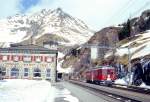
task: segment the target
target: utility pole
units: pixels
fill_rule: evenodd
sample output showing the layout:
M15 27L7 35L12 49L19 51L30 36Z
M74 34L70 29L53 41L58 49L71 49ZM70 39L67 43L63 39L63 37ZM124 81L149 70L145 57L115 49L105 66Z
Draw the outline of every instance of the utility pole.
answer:
M129 77L129 81L128 85L131 85L132 83L132 79L131 81L132 77L131 73L132 75L131 70L131 51L130 50L131 44L129 44L128 49L128 67Z
M131 49L131 44L129 44L128 47L128 68L129 76L129 80L128 85L130 86L132 83L132 77L131 66L132 68L131 63L131 54L130 47ZM131 36L132 27L131 26L131 20L130 22L131 17L131 15L127 22L128 23L130 23L126 25L129 26L129 36Z

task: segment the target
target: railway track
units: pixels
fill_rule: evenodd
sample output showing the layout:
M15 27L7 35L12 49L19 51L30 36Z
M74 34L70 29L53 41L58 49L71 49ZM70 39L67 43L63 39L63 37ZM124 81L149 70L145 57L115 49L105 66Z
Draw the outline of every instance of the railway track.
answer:
M114 98L120 100L122 102L150 102L150 97L149 90L143 91L145 90L141 88L139 89L132 86L125 88L126 87L122 88L124 87L118 87L114 85L111 87L103 86L92 84L81 82L71 80L70 82L74 84L78 85L82 87L86 87L87 89L92 90L99 93L110 97L110 98ZM142 91L139 91L140 90Z
M136 92L144 94L150 94L150 89L144 88L139 87L131 85L130 86L118 84L115 84L110 87L120 89L125 90L126 90L134 92Z

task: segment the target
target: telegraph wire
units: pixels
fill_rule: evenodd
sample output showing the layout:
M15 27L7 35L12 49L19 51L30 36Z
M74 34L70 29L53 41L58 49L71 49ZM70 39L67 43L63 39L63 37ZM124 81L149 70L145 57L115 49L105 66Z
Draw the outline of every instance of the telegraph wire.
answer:
M119 7L119 10L113 14L113 15L107 22L107 23L111 22L111 21L116 19L116 14L118 19L118 14L120 16L125 9L129 7L129 5L133 4L135 1L136 0L130 0L124 4L120 9Z
M140 11L143 11L143 9L150 5L150 1L147 2L140 8L131 15L131 17L133 17L137 15Z
M138 3L141 2L141 0L130 0L128 2L126 2L126 4L115 13L114 13L114 15L110 18L105 25L108 24L109 22L112 22L112 23L118 19L121 18L125 15L129 8L131 8L131 6ZM129 14L129 19L131 19L133 17L133 15L135 15L136 13L139 13L139 11L141 11L144 8L150 4L150 1L148 1L148 2L144 3L146 5L142 6L142 8L139 9L136 12L134 12L134 14L131 15L131 14ZM142 4L143 4L143 1L142 1ZM126 21L128 18L126 20L123 21ZM120 10L120 9L122 9ZM123 16L121 17L121 16ZM117 15L117 16L116 16ZM112 21L113 21L113 22Z

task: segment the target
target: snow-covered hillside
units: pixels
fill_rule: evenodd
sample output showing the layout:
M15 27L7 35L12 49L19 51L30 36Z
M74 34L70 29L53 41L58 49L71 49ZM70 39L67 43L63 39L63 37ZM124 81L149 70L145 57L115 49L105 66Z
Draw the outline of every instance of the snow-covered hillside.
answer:
M110 50L106 53L105 58L108 59L106 58L111 58L112 56L116 56L117 60L122 63L124 64L128 64L128 58L130 53L131 60L138 58L148 58L150 55L150 30L148 30L146 31L136 35L129 38L127 38L121 41L117 44L119 46L116 48L116 52L114 54L112 50Z
M32 34L36 43L39 44L44 43L42 42L46 40L46 41L51 39L56 40L61 44L68 46L72 45L85 43L93 34L93 33L84 22L76 18L75 18L64 12L59 8L58 9L52 10L48 10L44 9L39 12L33 14L23 15L18 15L18 14L12 17L9 17L5 19L1 19L0 22L0 45L3 46L7 46L9 42L10 43L16 43L20 42L31 43L30 40Z
M116 55L122 56L126 54L128 55L128 54L130 50L131 55L131 59L133 59L143 57L147 55L150 55L150 31L147 31L142 34L139 34L134 37L129 41L123 44L122 45L120 49L117 49ZM129 46L129 50L128 52L128 48Z

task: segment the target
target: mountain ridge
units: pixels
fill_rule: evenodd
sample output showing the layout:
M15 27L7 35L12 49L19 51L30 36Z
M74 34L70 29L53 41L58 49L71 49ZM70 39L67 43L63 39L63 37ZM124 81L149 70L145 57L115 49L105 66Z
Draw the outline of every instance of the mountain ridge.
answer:
M64 46L68 45L73 46L77 44L79 44L79 45L84 43L93 35L94 31L90 30L86 24L84 22L77 18L73 17L66 13L60 8L58 8L53 10L47 9L43 9L39 12L37 12L33 14L26 15L22 15L16 14L18 15L8 17L5 19L1 19L0 22L0 27L1 25L0 32L0 38L2 38L1 42L0 45L3 47L5 47L5 43L8 45L7 43L11 42L14 43L24 43L24 42L28 44L31 43L31 39L30 41L31 35L35 41L35 45L37 40L39 39L45 35L56 36L52 38L58 38L64 39L60 41L57 39L53 39L51 40L55 40ZM41 42L38 41L38 44L42 45L43 41L42 39ZM5 38L4 40L3 38L4 36ZM46 40L50 40L52 39L48 39Z

